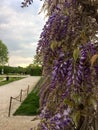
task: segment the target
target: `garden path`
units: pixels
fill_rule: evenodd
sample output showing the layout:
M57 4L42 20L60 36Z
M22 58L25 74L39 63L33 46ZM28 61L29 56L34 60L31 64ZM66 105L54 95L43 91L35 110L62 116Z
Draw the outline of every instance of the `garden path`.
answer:
M40 120L30 121L35 117L33 116L12 116L12 113L17 109L20 104L18 101L13 101L12 106L11 115L9 118L8 115L9 103L11 95L13 97L14 97L18 96L20 92L21 89L25 90L26 88L27 90L28 84L30 87L30 91L31 91L40 78L39 76L29 76L21 80L10 83L6 85L0 87L0 130L31 130L29 129L37 125L39 121Z

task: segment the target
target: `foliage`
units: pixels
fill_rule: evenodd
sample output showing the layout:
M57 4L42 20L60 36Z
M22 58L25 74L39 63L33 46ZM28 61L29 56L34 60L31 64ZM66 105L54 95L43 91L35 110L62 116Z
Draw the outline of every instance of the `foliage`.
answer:
M31 64L27 67L26 68L26 74L30 74L32 76L41 76L42 74L42 67L35 64Z
M4 74L25 74L26 70L25 68L19 66L19 67L6 66L0 66L0 75L3 67L4 71Z
M2 67L3 68L4 72L4 74L28 74L34 76L38 76L42 75L42 67L40 66L31 64L31 65L28 66L24 68L19 66L18 67L6 66L0 66L0 75L2 71Z
M81 130L79 129L88 130L92 129L88 126L84 128L85 127L81 124L85 124L85 119L88 124L92 121L97 109L97 104L98 70L98 64L97 60L98 54L98 43L96 42L98 39L97 35L98 29L98 1L86 0L48 0L44 0L43 9L47 11L48 20L47 21L40 36L37 49L37 54L41 56L43 61L43 74L46 78L44 83L40 91L40 106L43 108L41 114L41 122L38 127L38 130ZM30 0L28 0L23 3L23 5L27 5Z
M22 2L22 6L20 7L28 7L28 4L29 6L32 2L33 4L33 0L24 0L24 2Z
M0 65L3 65L7 63L8 61L8 50L6 45L0 40Z
M37 66L42 66L42 60L40 55L35 55L34 57L33 64Z

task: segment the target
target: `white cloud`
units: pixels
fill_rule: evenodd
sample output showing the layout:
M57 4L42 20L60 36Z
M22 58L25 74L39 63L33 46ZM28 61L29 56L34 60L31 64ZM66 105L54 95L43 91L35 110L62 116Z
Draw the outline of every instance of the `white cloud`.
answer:
M33 58L29 57L25 58L27 57L17 56L10 56L9 63L10 66L20 66L25 67L32 63Z
M25 49L32 49L33 47L37 47L37 44L33 42L34 43L29 43L29 45L27 44L22 43L20 46Z
M44 24L45 24L44 16L43 13L40 15L38 15L38 11L40 10L36 8L41 8L42 3L38 0L35 1L33 5L27 8L22 9L21 7L20 9L20 2L23 0L14 0L16 1L10 0L3 0L0 4L0 38L7 46L10 54L9 55L11 62L10 64L13 64L13 56L16 56L17 60L16 59L17 63L15 62L14 61L14 65L20 64L18 59L19 57L21 58L24 56L26 58L25 61L29 57L33 59L33 55L34 56L36 52L35 52L39 38L41 32Z

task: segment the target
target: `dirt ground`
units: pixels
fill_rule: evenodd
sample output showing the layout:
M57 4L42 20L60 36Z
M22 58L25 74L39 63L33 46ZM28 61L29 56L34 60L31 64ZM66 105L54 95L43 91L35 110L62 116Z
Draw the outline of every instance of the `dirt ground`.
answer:
M39 120L37 120L31 121L36 117L32 116L13 116L14 111L19 107L20 103L20 102L13 100L12 101L11 115L12 116L8 117L9 107L10 98L11 96L13 97L17 97L19 94L21 89L25 90L25 88L26 90L29 84L30 87L29 92L31 91L40 78L39 76L28 76L28 77L21 80L10 83L6 85L0 87L0 130L29 130L34 127L36 127L39 122ZM25 92L23 95L24 95L23 98L27 97L26 96Z

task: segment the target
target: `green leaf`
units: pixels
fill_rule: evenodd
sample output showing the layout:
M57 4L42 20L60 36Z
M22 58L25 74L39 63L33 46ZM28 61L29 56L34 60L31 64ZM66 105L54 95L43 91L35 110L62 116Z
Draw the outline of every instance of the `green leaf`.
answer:
M76 111L78 112L72 113L71 117L76 127L78 126L78 123L80 119L80 111Z
M55 41L52 41L50 46L52 50L53 52L54 50L58 45L59 44Z
M62 44L63 39L62 41L58 42L58 46L59 48Z
M76 62L79 57L80 53L80 52L78 48L76 48L75 50L74 48L73 57Z
M87 42L88 39L86 35L85 31L82 31L81 34L81 38L85 41L83 42Z
M66 7L64 10L64 14L67 15L69 15L68 9Z
M89 105L93 105L93 106L96 111L97 107L97 103L96 98L92 97L91 96L88 100Z
M66 104L70 107L72 107L70 108L74 107L74 102L71 101L67 99L65 99L64 102Z
M98 54L96 54L92 56L91 61L91 65L93 65L98 58Z
M82 97L81 96L77 94L75 94L71 95L71 96L75 103L76 104L78 105L79 104L82 102Z

